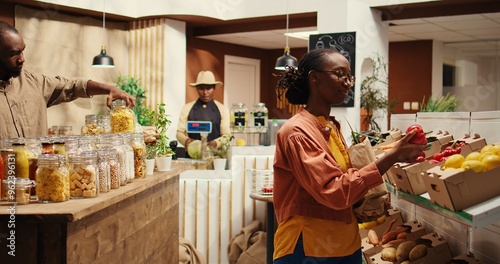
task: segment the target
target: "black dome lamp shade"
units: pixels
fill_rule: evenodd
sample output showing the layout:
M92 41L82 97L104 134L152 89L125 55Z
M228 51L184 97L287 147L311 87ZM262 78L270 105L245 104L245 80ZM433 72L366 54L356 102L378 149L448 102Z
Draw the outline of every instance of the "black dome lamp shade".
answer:
M102 45L101 53L94 57L92 67L105 68L113 68L114 66L114 61L112 57L106 54L106 46L104 45Z
M284 55L280 57L276 60L275 69L278 70L285 70L285 66L292 66L296 67L297 65L297 59L291 55L290 54L290 49L288 45L288 35L289 21L288 6L288 2L287 0L287 4L286 25L286 35L285 33L286 39L286 45L284 49Z
M106 53L106 45L102 45L100 54L99 54L93 58L93 60L92 67L101 68L114 68L114 62L113 58ZM106 40L105 19L105 1L103 1L103 35L104 40Z
M291 55L290 54L290 48L287 46L285 46L284 53L284 55L278 58L276 61L275 69L278 70L285 70L285 66L296 66L297 64L297 59Z

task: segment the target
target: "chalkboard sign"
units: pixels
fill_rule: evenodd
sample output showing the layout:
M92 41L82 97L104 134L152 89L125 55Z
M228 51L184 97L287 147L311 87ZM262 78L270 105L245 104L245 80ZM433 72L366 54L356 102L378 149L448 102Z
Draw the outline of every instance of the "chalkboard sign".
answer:
M344 32L342 33L332 33L312 35L309 36L309 50L328 48L336 49L347 58L350 63L351 70L351 74L355 77L355 54L356 32ZM343 104L337 105L331 105L337 107L354 107L354 97L355 91L353 86L349 92L349 94L345 100Z

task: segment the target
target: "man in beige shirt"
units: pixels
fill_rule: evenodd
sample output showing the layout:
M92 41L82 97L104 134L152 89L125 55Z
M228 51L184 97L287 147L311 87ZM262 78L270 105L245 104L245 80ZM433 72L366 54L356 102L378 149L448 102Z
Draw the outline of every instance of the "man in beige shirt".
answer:
M135 105L135 98L117 87L100 83L90 80L85 80L77 78L66 78L58 76L50 77L24 69L23 65L25 61L24 52L26 46L22 37L18 31L6 22L0 21L0 139L22 137L26 138L35 137L47 134L47 107L74 100L80 97L88 98L94 95L107 94L107 105L111 107L111 102L115 99L124 99L130 107Z

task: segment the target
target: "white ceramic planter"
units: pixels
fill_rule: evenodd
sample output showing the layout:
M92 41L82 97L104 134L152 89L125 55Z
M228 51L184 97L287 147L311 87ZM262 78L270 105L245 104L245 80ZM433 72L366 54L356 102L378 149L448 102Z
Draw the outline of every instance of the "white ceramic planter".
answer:
M218 171L225 170L226 166L227 160L226 158L217 158L213 160L214 170Z
M172 160L172 156L163 156L161 157L156 157L156 164L159 172L160 171L170 171L171 169Z
M152 175L154 173L155 163L155 159L146 159L146 175Z

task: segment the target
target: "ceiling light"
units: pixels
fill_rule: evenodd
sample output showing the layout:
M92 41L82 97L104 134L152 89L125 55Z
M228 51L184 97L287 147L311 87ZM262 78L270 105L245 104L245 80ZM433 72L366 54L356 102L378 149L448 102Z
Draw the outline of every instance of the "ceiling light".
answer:
M290 49L288 45L288 34L287 36L289 25L288 2L288 1L287 0L287 4L286 25L286 34L285 32L286 40L286 45L284 49L284 55L278 58L276 61L275 69L278 70L285 70L286 65L287 66L297 66L297 59L294 57L290 55Z
M96 56L93 59L92 67L103 68L114 68L114 62L112 57L106 54L106 45L103 44L101 48L101 53ZM103 1L103 37L105 43L106 41L105 18L105 1Z

